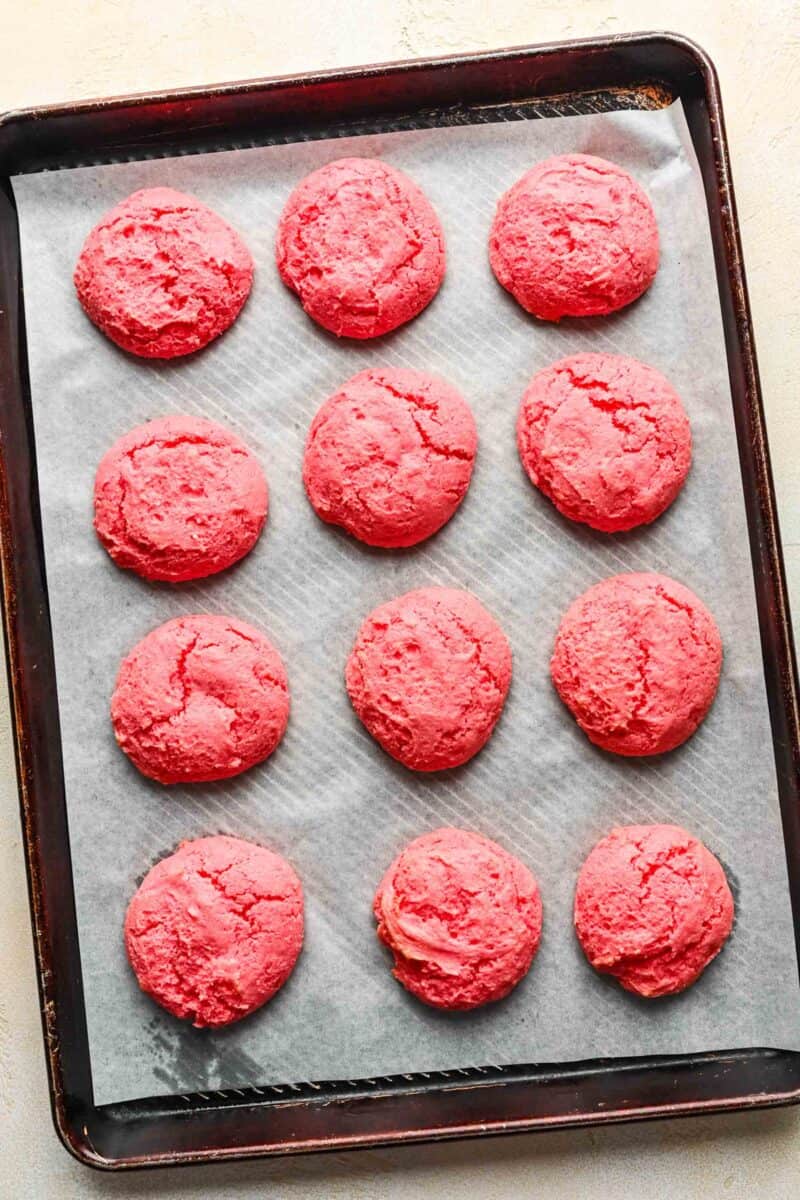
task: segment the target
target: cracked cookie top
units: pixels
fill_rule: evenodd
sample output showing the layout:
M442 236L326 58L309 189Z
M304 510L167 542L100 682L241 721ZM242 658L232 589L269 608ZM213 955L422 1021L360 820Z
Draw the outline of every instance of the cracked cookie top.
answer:
M564 516L605 532L619 532L654 520L673 502L682 487L691 464L692 448L690 424L680 399L667 380L655 369L627 356L585 353L562 359L534 375L522 399L517 426L517 442L522 463L533 484L552 501Z
M423 191L405 174L378 159L352 158L337 159L306 176L290 195L279 221L276 245L276 260L282 280L298 296L306 313L321 326L338 336L362 339L383 335L415 317L432 300L443 280L445 265L444 237L439 219Z
M716 695L722 664L722 642L716 622L702 602L685 586L661 574L633 573L609 577L576 598L559 625L550 670L559 695L591 741L606 750L626 756L652 755L672 750L689 738L705 717Z
M287 725L290 705L287 677L281 657L263 633L241 621L223 616L202 614L178 617L157 627L139 642L121 663L111 704L112 723L119 746L144 775L166 784L210 781L234 776L270 756L280 741Z
M208 576L228 567L248 553L256 541L265 522L268 505L268 487L258 461L244 443L220 425L201 418L182 415L156 419L134 429L116 441L99 463L94 488L95 530L109 554L120 567L132 569L144 578L177 582Z
M110 210L88 234L74 269L74 282L78 297L89 318L119 347L140 357L168 359L199 350L221 334L235 321L251 290L254 262L241 236L221 217L196 198L165 187L138 190Z
M616 828L595 845L582 866L577 883L574 906L575 930L589 962L598 970L615 976L624 988L643 996L652 997L675 993L691 985L720 950L731 930L735 906L723 869L712 853L698 840L679 826L652 824Z
M362 624L346 666L346 685L353 707L370 733L390 755L415 771L432 771L461 765L479 751L488 740L503 709L512 674L511 648L500 626L471 593L456 589L432 587L411 591L375 609Z
M385 547L411 546L430 536L449 520L463 499L470 481L477 445L477 434L471 410L458 391L444 380L422 372L399 368L367 369L352 378L322 404L311 425L305 447L303 477L309 500L322 520L341 527L367 544Z
M521 177L500 199L490 234L489 245L491 267L501 285L508 290L525 310L542 319L556 321L565 316L579 317L608 314L636 300L653 282L659 263L659 237L656 219L650 200L635 179L618 165L593 155L567 154L544 159Z
M521 861L493 841L469 830L446 827L424 834L408 844L388 868L373 902L379 937L395 955L394 975L400 983L425 1003L445 1010L465 1010L505 997L527 972L538 948L542 925L542 904L536 879Z
M175 853L161 860L149 871L128 906L123 930L127 955L142 989L175 1016L191 1020L196 1027L224 1026L247 1015L270 999L289 977L302 947L304 929L302 884L291 865L279 855L263 847L235 837L219 835L182 843Z

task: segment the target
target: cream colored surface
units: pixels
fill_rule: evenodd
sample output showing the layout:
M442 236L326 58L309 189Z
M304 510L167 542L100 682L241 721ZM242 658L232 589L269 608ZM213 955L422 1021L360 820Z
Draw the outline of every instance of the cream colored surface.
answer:
M259 0L0 0L0 110L31 104L433 54L663 27L691 36L711 54L721 76L792 600L800 615L800 430L800 220L798 91L800 87L800 6L790 0L675 0L671 5L637 0L349 0L296 4ZM251 1198L266 1196L353 1200L475 1196L487 1200L534 1196L539 1200L583 1198L790 1200L800 1189L800 1113L794 1110L333 1156L113 1177L90 1172L69 1158L54 1137L48 1110L7 708L0 704L0 1196L15 1200L80 1200L84 1197Z

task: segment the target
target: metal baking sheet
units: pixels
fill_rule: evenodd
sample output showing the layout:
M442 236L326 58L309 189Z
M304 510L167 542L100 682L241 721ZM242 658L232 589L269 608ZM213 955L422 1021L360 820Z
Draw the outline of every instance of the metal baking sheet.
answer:
M763 1044L800 1049L800 1006L785 1003L797 990L797 965L725 348L701 178L680 108L416 131L22 176L13 182L20 216L31 388L95 1103L212 1089L521 1063L702 1052ZM308 930L305 951L287 988L260 1013L225 1032L194 1031L161 1011L139 992L123 955L121 928L125 905L145 870L181 840L219 830L253 838L288 854L305 880ZM300 475L303 440L315 408L344 378L373 363L437 370L460 387L475 411L480 439L478 466L462 511L437 537L409 552L373 553L316 520L305 499ZM516 456L514 425L519 398L532 372L568 352L588 349L633 354L667 373L684 399L694 428L694 465L683 495L655 526L614 539L569 525L526 483ZM719 696L707 721L687 746L658 760L631 762L604 755L586 743L548 684L547 663L559 615L582 588L619 570L660 570L683 580L708 602L724 633L725 665ZM161 620L191 610L231 612L265 629L284 653L294 709L286 741L267 764L225 784L166 790L141 778L115 747L107 702L119 660L135 641ZM444 822L476 828L518 852L540 879L545 907L543 947L529 976L505 1002L471 1014L443 1016L422 1007L395 984L373 932L369 900L384 867L406 839ZM337 342L312 325L279 282L273 263L274 231L284 198L306 171L343 154L377 155L409 172L426 190L443 220L449 256L446 285L427 313L395 335L370 343ZM432 777L413 776L381 753L351 714L342 683L343 664L359 621L373 605L408 588L436 583L469 587L499 616L515 651L515 677L506 712L488 748L466 768ZM96 464L110 442L137 422L178 410L206 415L232 426L258 452L271 485L270 524L256 551L240 566L214 579L178 588L153 586L113 567L91 530L91 487ZM195 193L238 226L256 256L254 293L232 331L201 355L167 364L137 361L120 353L88 324L74 298L70 273L85 233L106 209L133 189L160 183ZM569 149L605 155L634 172L654 199L662 237L662 264L654 287L639 303L611 318L546 326L526 316L494 282L486 258L486 236L497 196L538 158ZM653 820L683 823L703 838L725 863L737 897L737 922L729 946L696 986L681 997L654 1003L639 1002L587 968L571 933L570 906L576 871L589 848L612 824Z
M71 859L28 381L18 221L9 178L18 173L384 131L531 120L626 109L654 109L680 98L702 174L722 319L753 569L790 890L800 937L800 739L797 676L757 368L719 87L713 65L702 49L680 35L647 32L564 42L46 107L0 116L0 539L4 619L18 768L23 842L27 865L46 1058L55 1128L67 1149L84 1163L107 1170L448 1138L794 1103L800 1100L800 1053L758 1044L747 1049L550 1064L543 1062L266 1087L242 1086L98 1106L93 1099Z

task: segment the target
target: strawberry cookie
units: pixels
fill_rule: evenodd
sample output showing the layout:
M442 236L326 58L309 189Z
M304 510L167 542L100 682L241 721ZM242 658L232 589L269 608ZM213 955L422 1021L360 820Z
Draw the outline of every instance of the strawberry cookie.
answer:
M551 661L551 673L557 691L589 739L603 749L625 756L655 755L671 750L690 738L706 715L716 695L722 664L722 642L716 622L704 604L687 587L665 576L653 573L630 573L610 577L592 587L573 602L560 624Z
M512 661L510 646L499 624L470 592L431 586L407 593L376 608L363 622L346 666L346 685L354 709L370 733L391 756L415 771L432 771L458 766L473 757L487 743L501 714L511 681Z
M659 234L653 207L640 185L623 168L596 156L566 153L537 163L500 198L491 230L489 244L491 266L497 278L525 310L544 320L608 314L633 302L651 285L659 264Z
M654 521L673 502L682 487L691 463L691 433L688 418L677 393L657 370L629 357L585 352L558 361L534 376L522 400L517 427L518 449L528 477L565 517L605 532L618 532Z
M298 296L307 315L336 336L364 339L387 333L417 316L431 301L442 283L445 267L444 237L437 214L419 186L399 170L377 159L347 158L328 163L303 179L290 196L280 217L275 255L282 280Z
M142 773L164 784L212 781L237 775L270 756L284 735L289 713L289 694L286 672L278 652L261 632L241 621L229 617L203 614L174 618L153 630L135 646L121 664L111 704L111 717L118 744Z
M446 1010L466 1010L506 997L527 973L538 948L542 926L542 905L536 879L525 865L497 844L478 834L455 828L442 828L419 837L405 847L386 872L373 902L379 937L392 951L395 962L393 973L401 984L426 1004Z
M173 416L153 420L130 431L114 443L98 465L94 489L95 527L98 537L118 566L133 570L146 579L176 582L199 578L224 570L247 554L256 542L266 519L268 504L267 483L257 460L244 443L220 425L194 416Z
M368 369L353 377L323 404L311 424L305 448L303 476L309 500L322 520L341 527L364 543L384 547L412 546L430 536L449 520L463 499L470 482L477 445L476 426L469 407L458 391L443 379L407 368Z
M90 319L119 347L140 357L168 359L192 353L222 334L235 320L249 295L253 276L253 260L242 238L225 220L198 199L166 187L138 190L110 210L89 233L77 261L73 279L80 302Z
M733 899L721 864L702 843L678 826L653 824L615 828L593 848L580 870L574 902L574 918L577 935L589 962L599 971L613 975L625 989L648 998L680 992L692 984L720 951L731 931L734 913Z
M246 1016L264 1004L283 986L293 969L302 947L304 928L303 886L291 865L279 855L263 847L235 837L219 835L182 843L174 854L161 860L149 871L128 906L124 924L125 950L141 988L170 1013L200 1028L225 1026Z

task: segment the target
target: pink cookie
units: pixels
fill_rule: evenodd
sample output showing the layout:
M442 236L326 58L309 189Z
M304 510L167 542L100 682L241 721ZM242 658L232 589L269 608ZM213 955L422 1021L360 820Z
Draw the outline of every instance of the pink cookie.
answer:
M237 775L270 755L281 740L288 721L289 697L287 678L281 658L267 638L253 627L230 617L202 614L175 618L156 628L138 643L121 664L111 705L111 716L118 744L142 773L164 784L208 781Z
M574 917L577 936L592 967L616 977L624 988L641 996L654 997L680 992L692 984L720 951L731 930L734 912L733 900L721 865L705 846L680 827L669 825L642 825L617 828L595 846L581 868L575 896Z
M290 195L280 219L275 252L282 281L299 296L304 309L315 321L338 336L363 339L385 334L413 318L432 300L443 280L445 265L443 232L435 212L419 186L398 170L377 159L347 158L329 163L307 176Z
M154 420L136 428L117 440L104 456L97 471L94 496L96 533L118 566L129 568L148 579L176 582L202 577L221 571L246 555L257 540L266 518L268 502L267 484L257 460L240 440L218 424L192 416L174 416Z
M500 198L490 235L490 262L497 279L527 311L540 318L555 321L565 316L581 317L611 313L637 299L652 283L659 263L659 238L655 215L646 193L626 171L611 162L590 155L570 154L550 158L535 165Z
M722 645L718 627L708 610L689 589L662 574L632 573L608 577L578 597L564 616L559 627L551 663L552 678L561 698L591 741L606 750L626 756L654 755L672 750L691 736L708 712L717 691L722 661Z
M623 531L653 521L672 503L683 485L691 463L691 430L682 402L661 373L631 358L586 352L563 359L535 374L522 400L517 427L518 446L523 465L533 483L549 498L564 516L607 532Z
M395 961L393 973L401 984L425 1003L443 1009L464 1011L505 997L527 973L538 948L542 925L542 905L536 879L524 864L497 844L475 833L455 828L442 828L419 837L407 845L391 865L379 887L373 904L380 938L392 951Z
M470 482L478 438L472 413L461 395L442 379L413 370L386 368L366 370L356 375L322 405L311 426L305 449L303 476L310 502L323 521L340 526L365 543L385 547L404 547L423 541L448 521L461 502Z
M174 854L160 861L148 873L128 906L124 927L126 952L141 989L178 1018L190 1019L196 1027L218 1027L239 1020L264 1004L283 986L292 971L302 946L304 929L302 885L291 865L276 853L239 838L219 835L182 843Z
M249 295L253 274L253 259L239 234L222 218L196 198L165 187L138 190L109 211L89 233L76 264L74 280L79 300L89 317L115 344L137 356L166 359L184 355L204 347L232 324Z
M488 740L501 713L510 684L512 669L511 650L502 629L470 592L453 589L432 587L411 591L375 609L362 624L346 667L346 687L357 715L386 752L414 771L432 771L457 766L469 760Z

